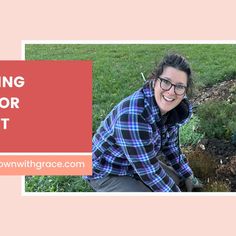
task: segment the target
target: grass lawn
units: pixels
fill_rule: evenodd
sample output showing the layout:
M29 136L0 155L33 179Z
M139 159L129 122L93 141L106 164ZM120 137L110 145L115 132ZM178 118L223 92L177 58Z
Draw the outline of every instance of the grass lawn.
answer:
M72 44L56 45L57 44L39 45L36 44L32 45L26 45L26 60L93 60L93 132L97 129L100 123L114 106L124 98L132 93L143 85L143 81L140 74L142 71L146 77L152 70L157 62L168 52L176 52L185 56L189 61L192 66L196 88L203 87L230 78L236 74L236 45L201 45L197 44L173 45L145 45L141 44L123 45L76 45ZM61 188L53 187L49 187L46 189L39 187L46 181L54 177L26 177L26 191L90 191L88 186L79 187L84 184L78 184L78 178L72 178L75 182L69 183L77 187L75 188L65 187ZM183 130L181 137L182 144L191 143L198 137L189 137L189 132ZM68 180L66 176L59 178L61 182ZM196 120L193 120L191 124L195 126ZM199 138L202 134L197 134ZM50 182L54 183L54 179Z

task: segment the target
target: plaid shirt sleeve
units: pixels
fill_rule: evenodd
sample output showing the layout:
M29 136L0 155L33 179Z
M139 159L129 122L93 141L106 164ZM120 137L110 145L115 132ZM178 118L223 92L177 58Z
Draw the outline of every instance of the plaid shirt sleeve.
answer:
M129 112L129 114L122 114L118 119L116 123L114 131L114 135L116 142L122 149L126 157L136 172L140 177L145 184L150 187L153 191L160 192L179 192L180 190L173 180L173 179L169 177L160 165L158 159L154 150L154 145L152 139L152 129L150 125L145 120L142 115Z
M182 152L179 146L178 140L179 138L179 130L178 126L175 126L170 137L168 137L168 141L166 143L162 148L162 151L166 158L170 163L172 166L176 171L180 177L186 178L193 174L193 173L184 154L182 154Z

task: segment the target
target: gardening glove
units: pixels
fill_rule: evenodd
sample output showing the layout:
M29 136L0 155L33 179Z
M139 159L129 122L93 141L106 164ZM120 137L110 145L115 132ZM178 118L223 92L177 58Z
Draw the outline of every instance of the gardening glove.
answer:
M192 192L194 188L195 189L203 188L203 185L198 178L197 178L193 175L191 175L191 176L185 179L185 184L187 191L188 192Z

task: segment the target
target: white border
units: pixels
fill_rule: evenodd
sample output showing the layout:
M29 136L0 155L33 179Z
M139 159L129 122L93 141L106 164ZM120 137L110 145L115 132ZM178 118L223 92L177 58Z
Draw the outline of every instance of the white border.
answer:
M21 181L21 196L38 197L52 197L59 196L63 197L67 196L94 197L108 197L127 196L132 197L136 196L141 197L157 197L157 196L161 197L165 196L184 197L208 196L210 197L214 196L221 197L232 196L236 196L236 192L195 192L187 193L189 192L173 193L156 192L148 193L136 193L132 192L128 193L122 193L118 192L116 193L112 193L86 192L25 192L25 176L22 176ZM236 44L236 40L21 40L21 60L25 60L25 44ZM0 155L82 155L82 153L0 153ZM91 154L90 152L85 154Z

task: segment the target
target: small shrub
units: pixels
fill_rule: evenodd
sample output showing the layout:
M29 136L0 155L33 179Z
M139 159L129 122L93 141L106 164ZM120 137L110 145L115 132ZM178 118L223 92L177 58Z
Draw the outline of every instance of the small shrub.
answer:
M187 155L187 158L189 162L189 164L193 171L195 176L199 178L203 181L205 182L206 180L210 178L214 178L216 172L217 166L212 156L208 153L199 149L199 150L192 151L192 152Z
M211 101L199 107L197 113L200 119L199 126L200 131L205 133L205 136L209 138L227 139L229 140L232 136L232 135L236 130L236 103L230 104L224 101L222 102Z

